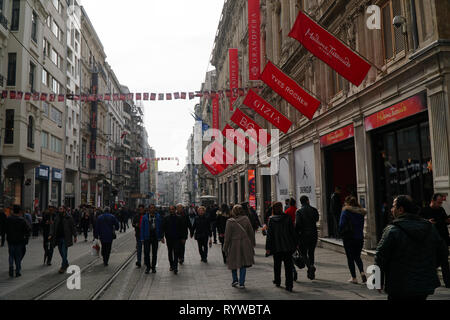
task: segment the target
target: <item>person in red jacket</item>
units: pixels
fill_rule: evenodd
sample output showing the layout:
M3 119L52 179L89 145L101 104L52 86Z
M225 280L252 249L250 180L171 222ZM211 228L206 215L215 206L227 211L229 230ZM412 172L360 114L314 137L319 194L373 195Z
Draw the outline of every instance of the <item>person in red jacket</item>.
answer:
M295 226L296 213L297 209L296 204L296 200L292 198L291 198L289 203L289 207L290 208L286 209L285 214L289 215L290 216L293 223Z

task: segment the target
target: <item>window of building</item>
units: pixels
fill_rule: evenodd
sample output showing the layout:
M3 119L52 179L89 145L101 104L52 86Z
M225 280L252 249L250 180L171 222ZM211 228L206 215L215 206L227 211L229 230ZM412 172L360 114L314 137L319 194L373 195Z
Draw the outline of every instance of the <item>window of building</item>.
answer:
M16 84L16 64L17 54L15 53L9 53L8 56L8 69L7 82L7 86L15 86Z
M43 110L44 116L45 114L48 118L50 114L49 111L50 110L49 105L48 103L44 101L43 104Z
M35 77L35 73L36 67L33 63L30 63L29 78L29 82L31 90L31 92L34 92L35 90L35 80L34 82Z
M36 44L37 42L37 20L38 18L36 12L33 11L32 16L32 25L31 34L31 38Z
M392 21L395 16L402 15L401 4L401 0L390 0L381 8L382 12L382 32L384 55L384 60L387 61L391 59L395 58L395 55L401 52L405 49L404 36L402 33L401 28L397 28L393 26Z
M27 133L27 146L30 148L34 149L34 120L32 116L29 116L28 122Z
M332 94L333 96L343 91L344 87L344 80L336 71L331 69L331 78L332 90Z
M43 131L41 133L41 147L44 149L48 149L48 136L49 136L47 132Z
M87 156L86 152L87 150L87 141L84 139L82 139L82 156L81 154L82 160L82 167L85 168L87 167L87 160L86 162Z
M11 25L11 31L18 31L19 29L20 11L20 0L13 0L12 5Z
M13 144L14 142L14 114L15 110L13 109L7 109L5 113L5 119L6 117L5 126L5 138L4 143L7 144Z
M51 88L54 93L58 94L62 93L60 92L61 86L57 80L53 78L52 79L52 88Z
M47 86L48 86L48 72L44 69L43 68L42 75L42 83Z
M62 127L62 112L61 112L57 109L54 107L52 107L51 112L51 120L57 123L58 125L58 126Z
M55 8L59 13L60 11L60 4L59 0L52 0L52 3Z
M62 153L62 140L52 135L51 138L51 151L55 152L56 153Z

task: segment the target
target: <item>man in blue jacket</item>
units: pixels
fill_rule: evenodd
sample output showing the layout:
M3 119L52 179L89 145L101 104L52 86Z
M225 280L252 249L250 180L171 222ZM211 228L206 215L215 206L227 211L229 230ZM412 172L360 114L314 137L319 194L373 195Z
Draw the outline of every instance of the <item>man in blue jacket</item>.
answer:
M162 221L159 213L156 212L156 208L153 203L149 208L149 212L143 216L140 228L140 239L144 246L144 264L146 265L146 269L145 273L149 275L150 269L152 269L152 273L156 273L157 256L158 248L158 242L163 240L162 227ZM152 259L150 263L150 248L152 251Z
M102 251L101 251L104 263L104 266L108 266L109 259L111 251L112 245L113 240L116 238L115 234L115 230L119 230L120 225L118 221L115 216L110 213L111 211L109 207L105 207L104 212L96 221L96 226L94 230L94 238L99 239L100 237Z

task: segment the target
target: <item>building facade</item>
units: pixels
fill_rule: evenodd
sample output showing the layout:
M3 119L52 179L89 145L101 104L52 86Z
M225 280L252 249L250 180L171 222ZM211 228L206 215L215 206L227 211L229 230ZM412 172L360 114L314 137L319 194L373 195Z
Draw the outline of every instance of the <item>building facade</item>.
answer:
M420 206L427 205L433 192L450 193L449 175L450 137L449 96L450 36L448 25L450 4L444 0L416 1L391 0L387 1L308 1L283 0L279 1L261 0L262 21L261 34L263 67L270 60L301 85L323 102L311 122L268 88L263 89L262 96L292 121L293 125L287 134L280 133L279 175L273 176L260 176L261 166L233 166L218 176L220 200L230 203L248 201L248 174L256 170L256 202L258 213L265 219L270 202L307 195L320 212L319 230L322 237L330 235L329 199L336 186L344 190L340 196L355 195L368 212L365 227L365 248L375 247L386 224L394 195L410 193ZM324 63L310 54L296 41L288 37L299 10L303 10L319 23L377 66L371 69L363 83L358 88L342 78ZM240 87L255 85L248 81L247 59L246 4L228 1L224 5L224 13L220 23L212 60L217 72L217 89L226 88L228 76L227 48L238 48L240 53ZM381 29L369 30L366 25L366 8L372 4L380 5L381 13ZM241 105L243 100L238 100L234 106L240 108L264 128L271 129L271 125ZM229 102L224 99L221 103L221 129L230 118ZM403 16L406 21L405 28L397 28L391 24L395 16ZM444 206L449 211L449 201Z

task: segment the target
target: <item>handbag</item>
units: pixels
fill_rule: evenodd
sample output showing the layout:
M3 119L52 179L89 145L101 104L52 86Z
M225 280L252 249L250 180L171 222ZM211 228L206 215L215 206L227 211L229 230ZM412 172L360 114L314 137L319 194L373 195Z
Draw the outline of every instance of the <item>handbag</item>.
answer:
M300 269L302 269L306 267L306 265L303 257L299 250L296 250L293 255L293 260L295 265Z

